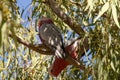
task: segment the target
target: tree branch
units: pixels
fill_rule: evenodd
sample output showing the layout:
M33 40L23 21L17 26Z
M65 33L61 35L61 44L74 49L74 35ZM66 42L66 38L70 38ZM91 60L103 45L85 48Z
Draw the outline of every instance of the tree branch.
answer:
M18 37L19 36L14 35L14 38L13 35L9 34L10 37L14 39L16 39L16 41L22 44L30 49L31 49L41 54L48 55L55 55L53 53L55 52L51 51L51 49L45 45L43 44L35 45L27 42ZM68 56L66 60L72 65L73 65L83 70L85 69L85 66L79 63L79 61L74 59L70 56ZM70 44L70 45L74 43L75 41L79 41L81 39L79 38L75 40Z
M29 43L23 40L17 36L15 34L14 38L18 41L17 42L21 43L22 44L30 49L31 49L41 54L48 55L53 55L54 52L53 51L52 52L50 48L43 44L36 45L34 44ZM9 35L12 39L13 37L10 33Z
M54 0L46 0L46 2L55 14L63 20L63 22L64 22L73 30L77 33L82 36L83 34L84 36L84 31L81 26L81 25L76 22L76 21L72 19L64 13L60 7L58 6Z

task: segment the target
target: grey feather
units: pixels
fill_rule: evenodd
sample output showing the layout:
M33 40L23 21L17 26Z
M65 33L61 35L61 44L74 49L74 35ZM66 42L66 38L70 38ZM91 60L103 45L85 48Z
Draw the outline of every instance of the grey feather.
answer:
M55 51L55 55L58 57L62 58L66 55L65 54L61 46L62 46L62 37L61 33L54 24L43 24L39 29L39 31L40 37L47 46L51 48L50 49L54 50Z

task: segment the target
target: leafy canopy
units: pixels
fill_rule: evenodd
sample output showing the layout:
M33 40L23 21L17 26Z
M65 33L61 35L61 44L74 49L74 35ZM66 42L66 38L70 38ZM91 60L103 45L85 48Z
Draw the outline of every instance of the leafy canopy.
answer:
M31 48L24 45L19 41L17 37L18 37L28 43L34 44L38 44L41 43L38 36L36 35L38 34L37 29L37 20L43 16L45 16L50 17L59 28L62 31L63 35L65 41L79 36L82 37L83 42L85 38L88 38L89 48L89 50L85 55L83 60L79 59L81 63L81 64L85 64L86 68L83 72L77 68L73 66L69 66L66 70L64 70L58 78L60 79L69 80L74 80L79 79L84 80L90 78L88 79L95 80L116 80L120 79L120 23L119 25L120 17L120 1L118 0L55 0L57 1L51 0L32 0L31 4L30 4L24 9L20 9L22 8L18 6L17 0L1 0L0 3L0 65L1 63L0 68L1 75L0 73L0 78L5 79L31 79L29 80L36 79L48 79L52 80L56 79L48 75L48 68L52 62L53 58L52 56L47 56L40 54L33 50L31 50ZM90 67L91 69L91 73L87 71ZM82 43L81 41L81 45L86 45ZM10 33L11 35L13 37L10 37Z

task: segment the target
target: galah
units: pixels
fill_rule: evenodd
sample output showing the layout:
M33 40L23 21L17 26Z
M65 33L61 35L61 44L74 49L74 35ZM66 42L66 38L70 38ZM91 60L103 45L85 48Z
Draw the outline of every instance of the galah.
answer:
M72 64L65 59L56 57L53 63L50 67L49 70L49 74L52 76L57 77L61 72L63 70L69 65ZM74 58L72 59L77 59L78 57L77 51L78 49L77 50L78 46L78 42L77 41L65 47L66 52L70 54L70 57Z
M44 44L52 50L53 50L57 60L58 59L59 59L63 61L63 64L65 64L66 67L66 63L64 63L64 61L67 61L68 64L72 64L73 65L78 66L81 64L73 58L72 57L72 56L68 54L70 50L68 49L69 50L65 50L63 43L61 32L59 30L54 24L52 20L49 18L44 17L38 21L38 25L39 33L40 38L43 43ZM73 47L71 50L75 50ZM61 61L60 63L62 63ZM76 52L75 53L76 55Z
M65 58L66 57L65 50L63 44L62 36L60 31L59 31L58 27L55 26L53 22L50 18L42 17L44 18L41 18L38 22L39 35L41 40L42 40L42 42L52 50L56 53L54 53L55 55L56 56L59 58Z

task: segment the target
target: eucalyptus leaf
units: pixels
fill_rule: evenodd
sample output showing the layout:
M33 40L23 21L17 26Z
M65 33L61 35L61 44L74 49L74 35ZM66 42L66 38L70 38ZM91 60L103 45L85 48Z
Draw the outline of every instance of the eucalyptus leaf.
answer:
M115 22L118 27L119 29L120 27L118 20L117 14L116 5L115 6L114 1L111 5L112 9L112 12L113 18Z
M106 12L109 8L109 2L106 2L102 7L100 11L99 12L98 16L94 19L94 23Z

